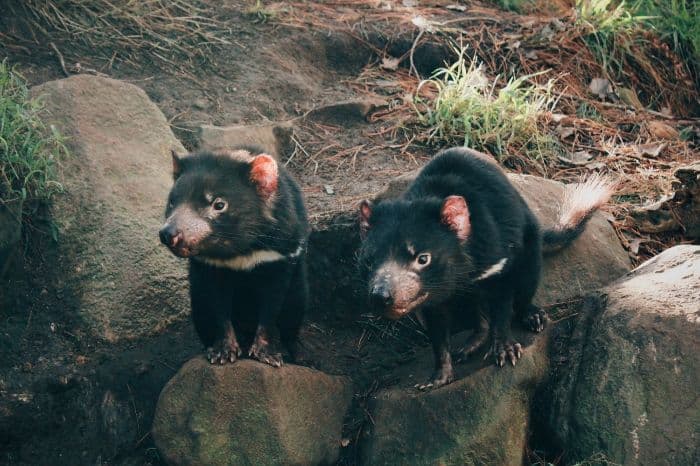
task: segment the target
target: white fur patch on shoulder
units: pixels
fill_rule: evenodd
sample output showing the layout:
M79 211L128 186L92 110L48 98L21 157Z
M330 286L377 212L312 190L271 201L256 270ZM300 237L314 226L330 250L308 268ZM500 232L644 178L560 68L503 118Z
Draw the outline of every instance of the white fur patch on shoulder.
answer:
M228 259L221 259L200 257L198 259L204 263L215 267L231 269L231 270L246 271L251 270L257 266L264 263L274 262L285 259L287 257L276 251L272 250L258 250L246 255L233 257Z
M508 260L507 258L503 258L491 266L482 273L476 280L477 281L483 280L490 277L498 274L502 272L506 265Z

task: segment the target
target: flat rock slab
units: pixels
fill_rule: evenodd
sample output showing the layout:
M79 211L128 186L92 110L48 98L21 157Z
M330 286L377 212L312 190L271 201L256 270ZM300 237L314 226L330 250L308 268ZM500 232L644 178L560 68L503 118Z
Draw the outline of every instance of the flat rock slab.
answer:
M326 124L340 125L342 126L367 121L368 116L374 111L388 105L388 101L378 98L368 98L364 99L350 100L327 105L315 108L304 117L309 120Z
M204 149L229 148L244 145L258 146L269 154L280 160L291 155L293 148L293 129L290 123L271 123L269 124L223 126L203 125L198 128L199 148Z
M48 259L55 261L56 276L50 287L63 297L62 305L76 313L95 336L112 342L147 335L158 331L187 312L189 301L187 296L186 267L159 244L157 233L163 220L164 206L171 183L170 149L185 151L172 133L164 116L141 89L128 83L100 77L81 75L51 82L32 88L32 95L42 96L47 108L42 118L68 138L66 142L71 154L60 166L60 176L66 192L55 199L52 215L59 230L58 244Z
M371 404L372 428L362 450L363 464L382 465L478 465L492 464L519 466L523 464L529 421L529 399L535 384L543 378L546 371L545 337L538 337L534 344L527 347L523 356L515 367L498 368L493 365L483 366L480 360L472 362L473 367L469 374L447 386L425 393L409 388L395 388L379 393Z
M352 387L348 379L329 375L304 367L289 365L276 368L249 360L241 360L231 365L219 366L209 364L202 356L188 361L163 389L158 402L152 432L156 445L169 465L303 465L331 464L338 460L343 419L352 397Z
M615 463L627 465L697 465L700 460L700 400L698 389L700 373L700 247L687 245L670 248L640 266L618 282L605 289L588 318L579 321L561 359L568 362L554 376L550 396L552 401L548 421L551 430L561 450L567 453L567 463L573 464L600 453Z
M534 301L540 305L549 305L565 301L571 298L584 295L588 292L609 284L630 270L630 260L611 226L602 213L595 213L589 222L583 234L570 246L551 256L545 257L542 280ZM565 193L565 185L559 182L528 175L508 174L507 176L524 198L544 228L555 223ZM417 176L418 170L393 180L384 192L378 195L377 200L398 197Z

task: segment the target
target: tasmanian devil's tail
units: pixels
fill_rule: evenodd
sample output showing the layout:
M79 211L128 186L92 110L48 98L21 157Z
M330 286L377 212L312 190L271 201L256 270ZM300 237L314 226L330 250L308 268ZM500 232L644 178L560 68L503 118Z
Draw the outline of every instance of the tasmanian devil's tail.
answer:
M602 176L596 175L590 177L582 183L567 186L567 191L561 207L559 218L555 226L543 232L543 249L545 253L555 252L569 245L583 232L588 221L596 210L609 200L614 191L614 183Z

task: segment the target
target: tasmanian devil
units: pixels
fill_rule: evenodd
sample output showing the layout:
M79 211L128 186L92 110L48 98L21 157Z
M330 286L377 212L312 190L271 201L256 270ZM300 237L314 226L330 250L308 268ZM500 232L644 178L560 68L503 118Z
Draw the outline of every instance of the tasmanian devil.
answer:
M360 266L367 280L370 301L390 319L398 319L416 310L421 310L435 357L435 371L431 381L417 388L429 389L450 383L454 377L449 341L452 323L474 328L475 333L455 356L460 361L481 347L490 336L490 349L499 367L508 362L514 366L522 353L521 345L512 339L510 327L514 311L531 331L539 332L544 328L545 314L532 303L539 281L543 250L555 250L569 244L580 235L590 217L612 194L612 185L598 176L582 184L573 185L563 202L558 223L551 229L542 230L529 207L498 166L483 154L464 148L453 148L442 152L426 165L415 180L398 199L382 201L373 206L368 200L361 203L359 212L361 233L364 239L360 251Z
M166 220L160 232L160 239L176 256L189 258L189 276L192 313L195 328L206 349L210 363L234 362L242 353L241 346L247 346L250 357L274 366L282 365L282 358L274 343L274 331L278 330L281 341L293 357L299 329L307 306L308 296L305 256L309 227L299 187L289 174L272 157L252 148L240 148L231 150L203 151L184 156L172 155L174 179L165 214Z

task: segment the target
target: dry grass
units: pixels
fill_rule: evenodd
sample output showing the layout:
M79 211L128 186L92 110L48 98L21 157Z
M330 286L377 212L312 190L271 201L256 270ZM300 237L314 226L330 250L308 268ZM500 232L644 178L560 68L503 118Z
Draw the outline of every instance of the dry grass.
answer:
M138 68L140 60L152 60L177 69L186 69L207 60L212 47L232 44L229 39L230 31L224 23L215 18L210 8L198 0L27 0L9 2L8 10L16 16L27 18L27 26L36 41L57 41L61 39L72 42L71 50L81 49L89 50L90 56L111 64L116 61L125 61Z

